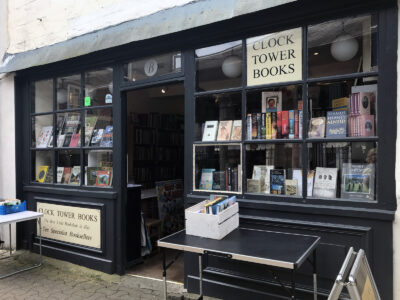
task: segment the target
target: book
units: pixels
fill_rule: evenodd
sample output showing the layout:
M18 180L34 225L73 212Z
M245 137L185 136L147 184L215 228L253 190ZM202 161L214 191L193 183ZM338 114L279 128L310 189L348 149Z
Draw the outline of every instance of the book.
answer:
M303 110L303 102L300 98L300 100L298 100L298 104L297 109L300 110L298 111Z
M43 182L48 183L53 183L54 181L53 171L51 166L49 166L45 179L45 181Z
M95 128L97 120L98 119L97 116L86 116L85 121L85 146L89 146L93 132Z
M343 98L332 99L332 110L335 111L348 111L348 108L349 98L345 97L341 97Z
M260 137L262 139L266 139L267 137L267 131L268 129L267 121L266 117L267 119L266 113L261 113L260 132L261 130Z
M51 138L53 130L53 126L45 126L41 128L41 132L37 139L36 144L36 148L44 148L48 147L49 142Z
M308 134L309 138L324 138L325 136L325 117L315 117L317 118L312 118L310 121L310 125Z
M287 111L282 111L282 116L281 123L282 129L281 133L283 139L288 138L289 134L289 112Z
M72 135L71 140L69 146L70 147L79 147L80 145L80 133L76 133Z
M202 190L212 190L213 182L213 171L214 173L215 169L202 169L200 181L199 185L199 189Z
M271 115L271 137L272 139L276 139L277 137L277 114L276 112L272 112Z
M272 137L272 119L271 114L273 113L268 112L262 115L265 115L265 123L266 133L264 137L264 139L271 139Z
M103 135L100 145L102 147L112 147L113 145L113 126L111 125L107 125L105 129Z
M364 114L357 117L357 118L359 121L359 136L364 136L362 137L369 136L374 136L375 134L374 117L376 116L372 115L368 115Z
M219 121L218 132L217 141L228 141L230 140L233 122L232 120L227 120L229 121Z
M374 97L374 93L365 92L361 92L359 93L358 108L358 113L362 115L370 115L371 113L371 104L372 100L370 100Z
M64 131L61 133L66 135L64 140L63 147L69 147L70 142L72 138L72 135L78 132L78 129L80 125L80 115L75 113L73 114L68 114L65 119Z
M232 170L229 166L225 171L225 178L226 190L228 191L232 191Z
M57 147L63 147L63 146L65 139L65 134L59 134L57 138Z
M96 186L110 186L111 184L111 177L112 171L108 170L98 170L96 173Z
M260 180L260 192L264 192L265 190L265 178L267 174L267 172L266 165L254 165L253 168L252 179Z
M236 203L236 196L232 196L216 203L211 206L211 210L214 215L216 215L220 213L229 207Z
M342 168L341 198L350 199L371 200L371 201L375 200L375 168L374 164L359 164L343 163Z
M87 177L86 179L86 183L88 186L92 186L96 184L97 172L100 169L97 167L87 167L86 170Z
M288 135L289 139L294 139L295 133L295 115L294 110L289 110L288 114L289 116L289 133Z
M309 170L307 174L307 197L312 197L314 182L314 180L315 170Z
M285 180L286 176L285 171L284 169L274 169L270 170L270 194L285 194Z
M259 179L247 179L247 193L260 193L261 191L261 180Z
M68 183L74 185L78 185L80 184L80 180L81 170L80 166L73 166L71 172Z
M254 112L251 116L252 123L251 127L252 125L252 139L257 139L257 114L255 113Z
M295 110L294 112L295 114L294 123L295 121L294 126L294 138L297 139L299 138L299 110Z
M251 140L252 138L252 114L247 114L247 140Z
M202 137L202 141L214 141L216 140L218 125L218 121L206 121L205 123L205 127L204 132Z
M269 91L267 92L262 92L262 112L277 112L282 110L282 92L280 91Z
M56 183L61 183L62 181L62 179L64 171L64 167L57 167L57 179Z
M242 138L242 120L234 120L233 123L232 128L232 132L231 137L230 139L234 141L240 141Z
M341 110L339 111L328 111L327 113L326 128L326 136L327 138L331 138L346 137L347 135L347 111Z
M315 177L313 191L313 197L332 198L336 198L337 185L337 181L338 169L336 168L332 168L316 167Z
M255 138L260 139L261 139L262 124L261 113L257 113L256 115L257 125L257 137Z
M70 177L72 168L70 167L64 167L64 171L62 176L62 180L61 183L66 184L70 183L69 182Z
M293 180L297 180L297 194L298 196L302 196L302 190L303 192L302 186L303 182L302 181L302 170L300 169L293 169L292 172L292 178Z
M93 132L92 138L90 144L90 146L99 146L100 143L102 139L104 131L104 129L95 129Z
M44 183L46 178L49 167L49 166L44 165L46 166L40 166L39 171L36 177L36 180L40 183Z
M213 177L212 190L219 190L223 191L227 190L226 186L225 179L226 176L225 171L214 171L213 173Z
M295 196L298 195L298 181L295 179L286 179L285 182L285 195Z
M278 111L277 114L277 139L283 138L282 137L282 111Z

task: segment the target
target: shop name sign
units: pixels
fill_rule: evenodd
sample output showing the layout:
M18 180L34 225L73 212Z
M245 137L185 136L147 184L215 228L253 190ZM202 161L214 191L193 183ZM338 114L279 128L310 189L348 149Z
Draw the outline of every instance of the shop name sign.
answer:
M37 202L37 211L43 213L42 222L42 237L61 241L96 248L101 248L101 213L100 209L92 209L72 206L58 205L41 202Z
M302 79L302 28L298 28L251 38L247 40L247 85L250 86L300 80Z

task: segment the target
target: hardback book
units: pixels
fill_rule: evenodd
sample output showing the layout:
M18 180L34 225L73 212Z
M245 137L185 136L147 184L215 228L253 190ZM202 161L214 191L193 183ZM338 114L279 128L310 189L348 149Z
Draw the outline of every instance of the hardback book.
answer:
M93 132L93 133L90 145L93 146L99 146L100 143L102 139L103 135L104 129L95 129Z
M265 122L266 134L264 138L267 139L271 139L272 137L272 119L271 114L273 113L268 112L266 113L265 114ZM264 113L263 114L264 116Z
M51 138L53 130L53 126L44 126L43 128L42 126L41 132L36 142L36 148L44 148L48 147L49 142Z
M335 111L348 111L349 98L345 97L341 97L343 98L332 99L332 110Z
M252 114L247 114L247 125L246 123L247 127L247 140L251 140L252 138Z
M261 139L262 125L261 113L257 113L256 115L257 121L257 139Z
M303 137L303 110L299 110L299 138L302 139Z
M261 139L266 139L267 137L266 138L267 130L268 130L267 127L266 113L261 113L260 136Z
M44 183L47 175L48 169L49 171L49 166L41 166L37 175L36 180L40 183Z
M96 185L97 171L100 169L97 167L87 167L86 172L87 174L86 183L89 187L90 186Z
M86 116L85 121L85 146L89 146L94 129L96 125L97 119L98 119L97 116Z
M372 100L370 100L374 97L374 93L362 92L360 92L359 95L358 109L358 113L362 115L370 115L371 113L371 104Z
M213 182L213 172L215 172L215 169L202 169L200 181L199 185L199 189L202 190L212 190Z
M202 141L215 141L217 136L218 125L218 121L206 121L205 123L205 127L202 139Z
M64 171L64 167L57 167L57 179L56 183L61 183L62 181L62 179Z
M308 135L309 138L324 138L325 136L325 128L326 118L324 117L315 117L317 118L312 118L310 121L310 125Z
M294 112L295 114L294 123L295 121L294 126L294 138L297 139L299 138L299 110L295 110Z
M229 121L219 121L218 132L217 141L228 141L230 140L233 122L232 120L227 120Z
M113 126L111 125L107 125L105 129L103 135L100 145L102 147L112 147L113 145Z
M374 196L375 186L375 169L374 164L359 164L343 163L342 168L341 198L350 199L375 200L375 194Z
M329 111L327 112L326 129L326 136L327 138L331 138L346 137L347 135L347 111L341 110L339 111Z
M225 171L214 171L213 173L213 177L212 190L217 190L226 191L227 189L226 190L225 175L226 177Z
M250 193L261 193L261 180L259 179L247 179L247 192Z
M96 174L96 186L110 186L111 184L111 171L107 170L98 170Z
M295 135L295 115L294 110L289 110L288 115L289 113L289 133L288 135L289 139L294 139Z
M79 147L80 145L80 133L76 133L74 134L73 134L70 142L69 147Z
M284 169L273 169L271 170L270 171L270 193L273 194L281 194L281 195L285 194L285 180L286 176L285 171Z
M312 197L314 184L314 180L315 170L309 170L307 174L307 197Z
M258 132L257 125L257 114L255 113L253 113L251 117L252 123L252 139L257 139L257 130Z
M266 165L265 185L264 183L264 185L265 187L263 191L264 193L269 194L270 192L271 187L270 182L270 173L273 168L274 170L274 166L272 165Z
M63 147L63 146L65 139L65 134L59 134L57 138L57 147Z
M293 169L292 172L292 178L293 180L297 180L297 194L298 196L302 196L302 190L303 192L302 186L303 182L302 181L302 170L300 169Z
M357 117L357 118L359 122L359 136L364 136L362 137L369 136L374 136L375 134L375 128L374 115L369 115L363 114Z
M282 111L278 111L277 114L277 139L281 139L282 137Z
M254 165L253 168L252 179L255 179L260 180L261 184L260 189L261 193L265 191L265 178L267 174L267 172L266 165Z
M80 184L81 170L80 166L73 166L71 172L71 174L69 178L69 182L67 183L74 185L78 185Z
M282 130L281 135L282 133L282 138L287 139L289 135L289 112L287 111L282 111Z
M313 191L313 197L332 198L336 198L337 185L337 181L338 169L336 168L332 168L316 167L315 177Z
M69 182L70 177L72 168L70 167L64 167L64 171L62 176L62 180L61 183L66 184L70 183Z
M240 141L242 137L242 120L234 120L233 122L232 129L231 140L236 141Z
M295 196L298 195L298 181L295 179L286 179L285 182L285 195Z
M272 139L276 139L277 137L277 114L276 112L272 112L271 115L271 137Z
M274 112L281 111L282 109L282 92L280 91L270 91L266 92L262 92L262 112Z

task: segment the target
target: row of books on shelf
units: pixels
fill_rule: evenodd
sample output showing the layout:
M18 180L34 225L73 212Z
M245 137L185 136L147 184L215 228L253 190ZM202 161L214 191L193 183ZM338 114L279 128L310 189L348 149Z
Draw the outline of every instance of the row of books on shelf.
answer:
M203 205L201 206L200 210L196 211L199 213L202 213L216 215L220 214L222 212L237 202L236 196L233 196L229 197L225 195L210 195L210 200L205 201Z
M155 128L166 129L183 130L184 128L184 116L177 114L163 114L154 112L152 113L140 113L130 112L130 123L136 126L147 128Z
M241 164L236 167L228 167L224 170L217 170L213 168L203 168L201 171L199 186L199 190L209 190L230 191L239 192L241 191L242 177Z
M86 175L86 182L88 186L94 185L97 186L111 186L112 182L112 167L85 167ZM57 167L57 177L56 183L65 184L76 185L80 185L81 175L81 166L74 166L72 167ZM53 183L53 172L51 167L45 165L40 167L36 180L41 183Z
M163 131L161 132L139 128L136 128L134 134L135 132L135 144L141 144L150 145L159 144L166 145L183 146L184 142L184 136L183 132Z
M221 121L213 120L211 121L207 121L202 124L202 141L240 141L242 133L242 120L229 120Z

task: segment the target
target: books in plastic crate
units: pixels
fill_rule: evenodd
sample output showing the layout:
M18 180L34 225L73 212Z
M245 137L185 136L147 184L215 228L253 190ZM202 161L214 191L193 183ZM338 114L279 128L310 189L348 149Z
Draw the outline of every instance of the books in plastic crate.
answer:
M26 201L25 201L18 205L1 205L0 208L0 215L5 215L9 214L14 213L25 211L26 211Z

